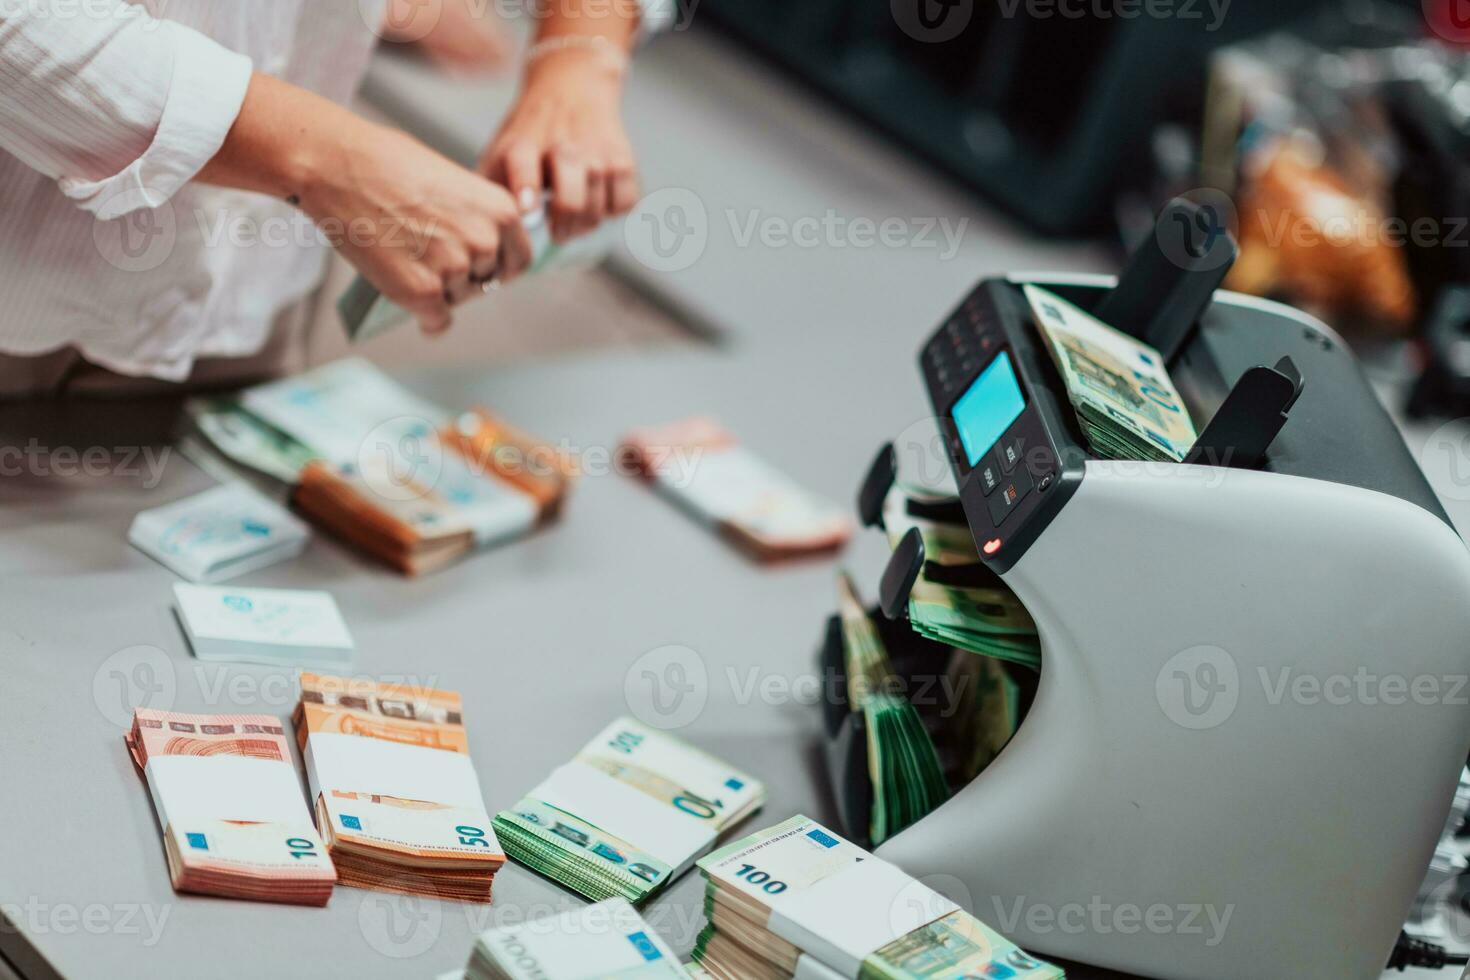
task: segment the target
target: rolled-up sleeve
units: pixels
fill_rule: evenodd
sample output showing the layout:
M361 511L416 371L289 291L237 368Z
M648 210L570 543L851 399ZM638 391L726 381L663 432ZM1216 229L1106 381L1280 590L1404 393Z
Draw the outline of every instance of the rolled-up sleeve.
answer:
M123 1L32 0L23 4L0 4L0 147L56 181L63 192L81 208L106 219L164 203L216 154L239 113L252 73L251 60L182 25L150 16L142 7Z

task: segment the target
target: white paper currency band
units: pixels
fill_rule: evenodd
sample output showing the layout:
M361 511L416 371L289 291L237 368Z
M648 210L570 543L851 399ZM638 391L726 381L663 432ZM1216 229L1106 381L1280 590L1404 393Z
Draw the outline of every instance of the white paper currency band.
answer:
M761 792L760 784L749 776L733 769L727 764L665 733L646 727L631 719L621 717L609 725L583 749L582 756L600 758L619 766L628 762L656 773L686 790L705 799L718 802L723 811L722 820L742 810ZM641 740L631 754L618 749L618 737L623 731L640 735Z
M741 445L720 451L704 453L692 477L681 490L677 485L682 477L676 469L659 473L660 485L708 521L751 524L767 535L799 534L818 521L844 519L824 501L814 497L784 474Z
M453 449L444 449L442 470L434 489L462 508L476 545L485 546L529 530L537 521L540 512L535 499L526 492L490 473L477 463L467 462ZM462 505L458 498L462 495L466 498Z
M900 869L880 859L870 858L825 878L779 902L779 908L772 908L768 929L847 977L856 978L866 956L921 926L959 907L916 881Z
M531 795L537 799L572 814L594 822L597 827L658 859L678 872L707 850L715 839L715 832L708 822L678 810L620 782L607 774L574 761L556 769Z
M844 975L825 965L810 955L802 954L798 959L792 980L845 980Z
M257 873L265 869L292 874L324 869L330 861L313 825L306 822L245 825L217 820L196 820L171 827L180 851L189 853L192 862L222 861L238 867L252 865ZM194 835L203 836L203 843L195 844ZM303 849L303 843L309 843L311 847ZM292 856L294 850L301 856Z
M177 825L200 819L255 821L302 825L310 824L296 770L289 762L228 755L202 756L162 755L150 757L145 769L147 781L162 826Z
M323 591L271 589L238 589L175 583L174 590L179 613L191 637L235 641L263 645L304 646L351 650L352 639L331 595Z
M412 447L412 442L402 446L399 440L423 427L434 429L448 422L445 412L395 384L359 357L337 361L304 377L299 376L245 390L240 399L244 407L273 426L291 435L332 462L362 464L373 459L397 460L399 451ZM363 431L357 420L380 420L370 432Z
M409 799L432 801L450 806L483 808L484 804L475 770L469 756L451 751L398 743L376 738L327 732L309 734L306 750L306 762L314 801L324 788L318 780L327 780L327 789L388 795Z
M227 484L138 514L129 528L129 543L191 581L208 581L240 574L299 553L310 535L306 527L279 505L239 483ZM249 533L244 530L247 523L252 527Z
M558 977L601 977L639 968L649 971L651 962L660 960L672 967L678 962L666 944L623 899L613 899L585 908L510 928L486 932L482 940L513 980L541 980ZM647 950L651 945L659 954L651 961ZM641 944L633 939L641 934Z

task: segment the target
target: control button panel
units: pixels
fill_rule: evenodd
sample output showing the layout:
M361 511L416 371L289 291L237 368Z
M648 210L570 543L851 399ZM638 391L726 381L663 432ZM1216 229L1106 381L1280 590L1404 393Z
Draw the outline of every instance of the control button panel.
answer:
M995 279L982 282L929 338L919 355L921 370L950 454L965 516L982 560L1003 573L1025 552L1079 485L1084 454L1071 430L1046 351L1021 292L1013 283Z
M1003 478L999 491L988 497L987 501L993 525L999 527L1006 518L1034 487L1034 482L1030 472L1022 465Z
M969 387L983 366L989 363L1003 342L1003 335L995 315L982 291L976 291L930 340L923 354L924 369L931 391L940 393L944 401L953 400Z
M1021 460L1023 449L1020 436L1008 436L997 444L994 453L1003 473L1009 474Z
M993 454L988 454L976 468L976 477L980 482L984 495L988 497L1000 484L1001 478L1001 470Z

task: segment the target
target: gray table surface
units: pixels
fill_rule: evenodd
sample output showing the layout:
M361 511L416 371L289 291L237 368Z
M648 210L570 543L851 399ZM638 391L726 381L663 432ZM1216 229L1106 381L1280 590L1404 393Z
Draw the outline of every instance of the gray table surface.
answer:
M174 895L151 805L121 741L128 703L143 700L175 710L290 713L291 672L194 662L170 613L172 575L125 544L134 513L208 486L211 481L175 452L157 481L125 464L132 446L159 447L168 407L66 404L0 408L0 445L113 450L111 472L97 476L31 473L0 478L0 908L0 951L27 977L430 977L463 965L477 930L578 904L568 893L512 864L496 878L494 906L467 906L340 888L323 911ZM426 371L403 380L445 406L487 403L537 432L603 459L626 428L707 411L809 487L847 501L879 443L926 414L913 358L919 342L964 289L981 276L1016 268L1104 269L1108 260L1094 249L1037 243L854 127L708 40L695 36L660 39L646 54L630 88L629 111L650 186L692 189L711 216L706 250L690 268L652 278L724 329L722 344L653 352L596 354L494 371ZM241 584L332 590L359 644L357 671L433 682L463 692L472 751L491 810L510 804L616 714L658 712L640 657L671 644L688 648L682 735L764 779L770 800L751 828L803 811L831 820L810 693L814 642L833 600L834 559L765 568L750 563L629 478L602 472L582 480L557 526L418 581L398 578L319 538L299 560L243 577ZM739 243L724 215L824 216L828 208L845 215L970 218L959 253L946 260L923 248L798 248ZM494 123L493 87L451 86L397 62L373 74L449 149L463 151ZM645 910L655 928L684 951L701 925L699 878L689 875ZM870 592L887 549L874 533L861 534L842 559ZM35 470L68 466L59 453Z

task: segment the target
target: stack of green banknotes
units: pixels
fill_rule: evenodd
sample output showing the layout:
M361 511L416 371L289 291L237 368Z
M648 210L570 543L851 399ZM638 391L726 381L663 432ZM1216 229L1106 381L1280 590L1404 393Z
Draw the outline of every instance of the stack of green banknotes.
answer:
M918 712L909 699L907 686L897 678L880 634L857 595L849 576L839 575L839 610L842 629L849 710L864 716L868 767L872 790L869 837L876 845L928 814L949 797L949 790L936 748Z
M1062 980L1063 970L1026 953L958 905L808 817L798 816L717 850L697 863L706 880L706 925L697 938L692 956L705 975L720 980L782 980L797 976L822 980L937 980L941 978L1009 978L1013 980ZM868 923L868 929L854 930L852 922Z
M637 904L663 889L712 847L721 833L761 807L766 790L757 779L673 736L630 717L618 718L590 740L571 761L560 766L514 806L497 814L492 822L496 835L508 858L596 902L616 896Z
M929 571L921 572L909 595L908 616L915 631L940 643L1036 669L1040 666L1040 645L1034 621L1014 593L999 578L984 567L968 526L911 515L909 490L899 481L890 490L884 506L884 526L893 548L913 529L918 529L924 541L926 565L946 574L944 583L934 581Z

